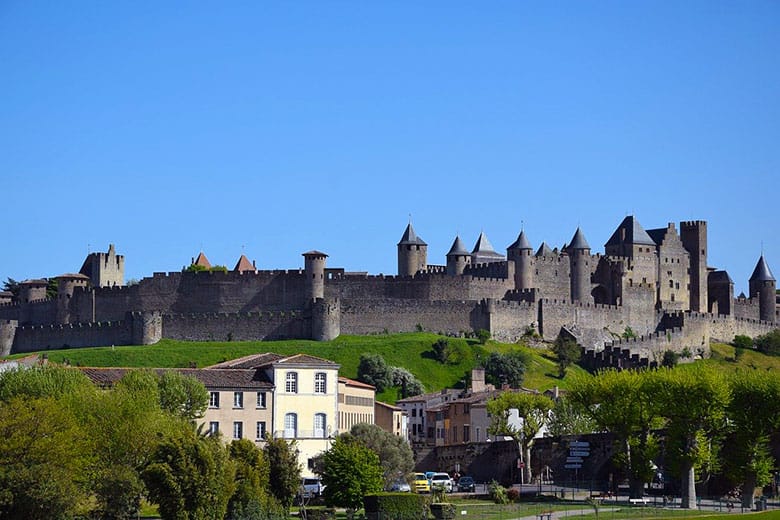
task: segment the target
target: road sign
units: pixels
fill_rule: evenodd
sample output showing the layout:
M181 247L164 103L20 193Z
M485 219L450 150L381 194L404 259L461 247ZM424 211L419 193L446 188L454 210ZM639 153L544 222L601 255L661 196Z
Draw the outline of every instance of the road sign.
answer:
M582 463L583 461L584 460L580 457L567 457L566 462L567 463Z
M571 441L569 444L570 448L589 448L590 444L589 442L583 441Z
M578 457L588 457L589 455L589 451L579 451L571 450L569 454L569 456Z
M576 464L565 464L564 467L566 469L580 469L582 468L582 464L578 464L574 463Z

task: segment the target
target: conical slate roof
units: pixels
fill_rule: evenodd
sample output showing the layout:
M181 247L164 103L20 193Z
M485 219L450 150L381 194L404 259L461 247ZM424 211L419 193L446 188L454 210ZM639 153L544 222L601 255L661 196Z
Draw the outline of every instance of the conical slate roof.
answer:
M540 256L549 256L553 254L553 252L550 248L546 243L547 242L542 242L535 254L535 256L539 257Z
M762 254L749 280L750 281L776 281L772 274Z
M528 250L532 249L532 248L524 232L525 231L521 231L516 241L507 248L509 250L517 249L522 250Z
M484 232L481 232L475 245L473 251L472 249L472 254L477 253L496 253L492 245L486 236Z
M417 236L410 221L398 245L427 245L422 239Z
M239 259L234 269L234 271L242 272L247 271L255 271L255 266L248 259L243 253Z
M586 249L590 249L590 247L582 232L580 228L578 227L572 239L568 245L566 249L579 250Z
M648 234L634 216L626 216L605 245L605 246L620 245L624 243L627 244L656 245L656 243Z
M456 237L447 255L448 256L468 255L469 253L465 247L459 236Z

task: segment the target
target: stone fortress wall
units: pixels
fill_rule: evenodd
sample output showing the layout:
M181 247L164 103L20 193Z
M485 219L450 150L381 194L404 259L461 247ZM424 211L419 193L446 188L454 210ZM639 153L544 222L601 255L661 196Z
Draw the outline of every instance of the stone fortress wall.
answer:
M504 256L480 245L492 247L482 235L470 255L457 238L444 266L427 264L427 246L409 225L398 247L398 276L357 274L325 266L327 255L316 251L305 253L305 268L289 270L244 270L156 273L131 286L123 285L124 260L110 245L108 253L91 253L79 274L61 276L60 293L55 299L45 299L45 280L23 282L24 293L17 303L0 305L0 354L68 347L153 343L161 338L228 341L297 338L328 340L340 335L427 330L456 336L483 328L499 341L514 342L533 331L552 342L564 330L582 345L588 364L608 366L636 366L654 364L666 350L707 355L709 338L730 342L737 333L754 337L776 328L778 308L766 309L776 283L762 256L750 281L757 294L733 298L733 284L727 274L706 269L706 222L684 222L678 235L674 224L645 232L633 217L626 217L605 246L605 254L593 254L579 229L568 246L552 250L543 244L534 254L523 231ZM629 328L636 337L620 339Z

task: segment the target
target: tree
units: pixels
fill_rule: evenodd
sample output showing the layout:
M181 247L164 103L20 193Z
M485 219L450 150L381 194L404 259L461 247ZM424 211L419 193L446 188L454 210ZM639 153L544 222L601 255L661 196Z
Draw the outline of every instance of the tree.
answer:
M490 331L489 331L485 329L478 329L475 334L477 339L480 344L486 344L488 340L489 340L491 336Z
M65 397L81 395L85 393L95 393L95 388L86 376L79 371L71 368L52 366L37 366L29 368L19 368L0 372L0 401L6 401L14 397L40 398L45 397Z
M449 363L452 352L449 342L446 338L440 338L435 342L433 343L432 347L434 354L435 359L440 363L445 364Z
M379 394L392 385L392 371L381 355L372 353L365 353L360 356L357 379L360 381L374 386Z
M756 338L755 343L758 351L768 355L773 355L775 356L780 355L780 329L776 329L771 332Z
M721 373L705 365L694 364L683 368L658 370L653 378L651 392L666 420L667 436L667 455L679 470L682 483L682 508L696 508L695 470L714 469L717 440L716 434L723 430L725 422L725 411L729 398L729 388Z
M570 365L579 361L581 356L581 349L578 345L575 340L559 335L554 342L552 350L556 354L559 378L563 378L566 374L567 369Z
M671 350L664 351L661 363L661 366L669 368L673 368L678 364L680 356L679 354Z
M233 440L229 446L229 455L235 466L235 490L228 503L228 520L260 520L268 516L281 516L281 506L268 494L269 480L269 468L264 452L248 439Z
M350 435L340 435L333 443L332 447L323 455L322 464L322 480L325 487L323 492L326 504L330 506L345 507L350 518L354 512L361 507L363 498L367 494L380 492L383 488L382 468L377 454Z
M549 414L554 405L553 401L544 395L519 392L504 392L487 402L487 410L492 422L488 431L494 435L509 435L519 444L524 465L523 473L525 482L530 483L532 477L531 466L531 450L535 437L548 420ZM511 410L517 410L521 424L517 426L510 424L509 419Z
M350 435L362 444L373 451L378 455L382 470L384 482L386 487L414 471L414 456L410 445L402 438L384 430L380 427L372 424L357 424L350 430Z
M298 491L301 481L301 469L298 461L297 450L295 442L280 438L268 438L264 450L269 467L270 492L285 509L289 510Z
M19 301L20 285L18 281L10 277L4 282L2 290L12 293L12 300L15 302Z
M160 515L163 520L222 520L226 514L228 501L234 490L234 466L227 456L227 449L217 437L201 437L188 425L184 425L179 433L163 441L158 447L150 463L144 470L142 474L151 501L158 505Z
M752 371L737 371L729 379L731 397L727 412L732 431L730 439L730 455L727 459L727 467L731 475L742 482L742 504L744 508L753 509L755 489L763 487L771 481L774 460L770 455L769 437L780 428L780 378L774 372Z
M527 356L519 351L512 351L506 354L502 354L497 352L492 352L484 364L486 382L494 385L499 388L506 384L511 388L519 388L522 384L527 362Z
M203 417L209 402L209 394L203 383L193 377L183 375L173 370L165 370L160 377L159 384L160 402L162 409L186 420L193 421Z
M655 376L653 372L638 372L609 370L600 373L596 376L580 376L574 380L567 397L580 410L590 417L600 430L610 431L615 437L616 450L620 455L615 460L627 473L629 480L631 498L638 498L642 496L645 483L650 481L653 475L652 461L658 451L658 442L652 432L654 427L659 425L661 411L658 402L653 396Z
M751 349L753 346L753 340L749 336L743 335L736 335L732 341L732 345L736 348L747 349Z
M86 435L71 413L52 397L32 398L15 397L0 403L0 497L0 518L13 518L37 520L73 517L79 505L86 501L85 484L85 475L91 450Z
M571 399L567 397L560 397L555 403L553 410L552 417L548 426L549 432L554 436L571 435L587 433L597 431L598 427L589 414L579 405Z
M392 377L392 382L393 386L400 387L400 392L401 398L422 394L425 390L422 384L411 372L404 368L398 367L391 367Z

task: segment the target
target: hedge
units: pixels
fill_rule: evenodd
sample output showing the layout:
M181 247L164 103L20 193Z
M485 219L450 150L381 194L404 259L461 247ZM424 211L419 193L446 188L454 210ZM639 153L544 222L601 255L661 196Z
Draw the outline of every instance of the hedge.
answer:
M428 514L428 504L427 497L418 494L410 493L380 493L365 496L363 501L367 519L370 520L417 520L426 519Z

